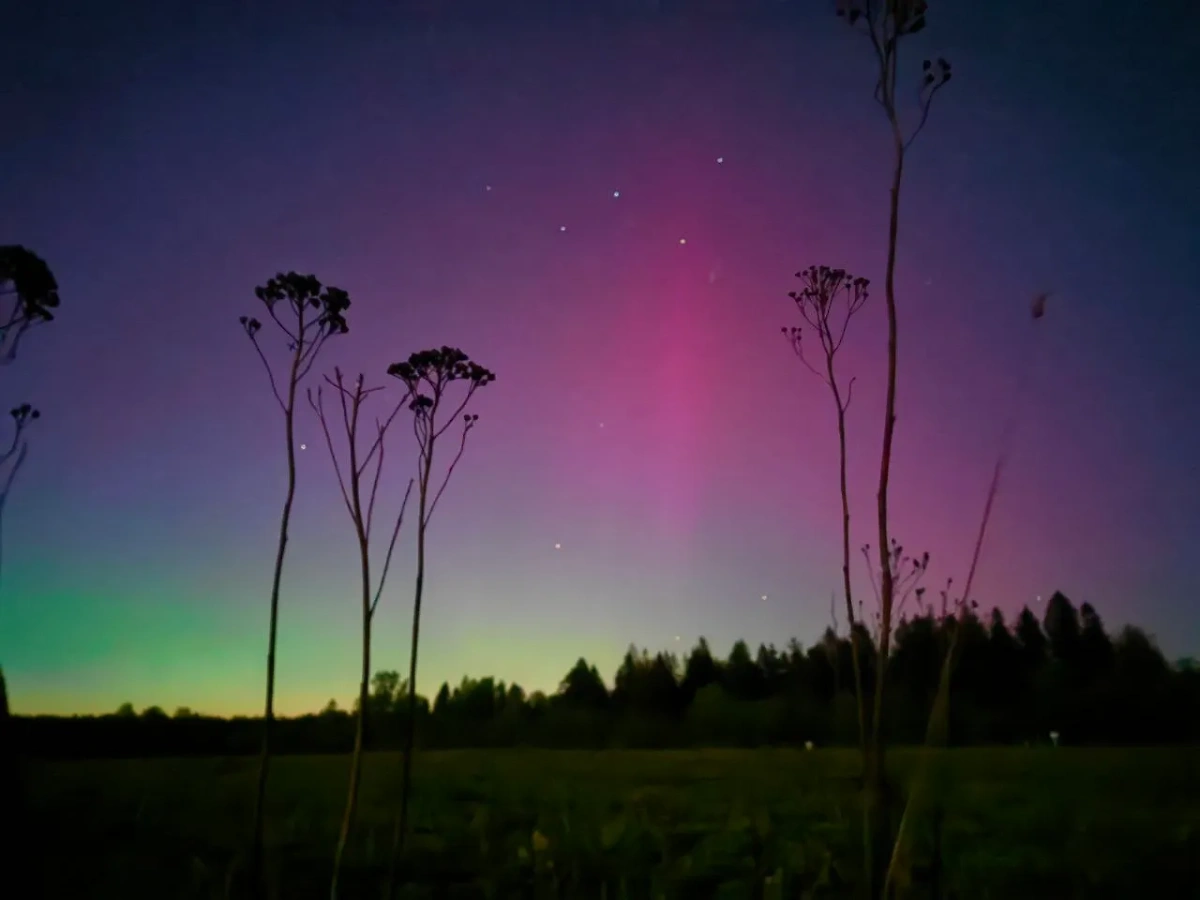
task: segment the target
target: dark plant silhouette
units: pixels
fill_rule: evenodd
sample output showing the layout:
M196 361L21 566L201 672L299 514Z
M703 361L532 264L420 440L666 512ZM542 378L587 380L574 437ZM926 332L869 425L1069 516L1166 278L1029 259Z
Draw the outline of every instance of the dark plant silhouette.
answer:
M25 460L28 450L27 428L40 417L40 412L27 403L23 403L9 411L14 423L10 444L0 454L0 470L3 484L0 488L0 584L2 584L3 566L3 549L2 532L4 515L14 482Z
M958 599L950 596L951 580L942 592L941 616L943 623L953 620L956 627L951 628L939 675L937 690L929 716L925 738L926 751L920 771L913 780L894 842L884 881L884 892L907 881L911 860L913 822L920 813L929 810L934 821L940 822L944 813L939 803L940 799L930 787L933 759L928 751L943 748L949 743L951 685L961 646L963 615L973 615L978 605L971 594L985 542L988 527L1020 413L1023 409L1024 391L1032 372L1032 363L1024 367L1013 410L1002 432L1000 446L990 479L962 594ZM1034 298L1031 309L1031 319L1035 327L1045 314L1047 294L1042 292ZM1063 596L1064 607L1073 610Z
M0 298L8 308L0 307L0 364L14 361L22 337L34 326L52 321L60 301L57 282L48 265L33 252L20 245L0 245Z
M0 667L0 802L15 822L20 821L21 809L25 802L23 779L17 768L18 748L11 720L6 681L2 667ZM0 477L3 481L0 491L0 585L3 577L3 540L2 531L7 504L16 478L25 460L28 450L27 428L41 416L29 403L24 403L11 410L13 430L10 442L0 455ZM6 842L4 852L19 856L16 842ZM0 872L8 873L15 870L6 864L0 864Z
M426 535L435 508L465 451L468 435L478 421L478 415L464 412L476 391L495 380L493 373L472 360L460 349L445 346L412 354L407 361L393 364L388 369L388 374L399 379L405 386L411 398L409 408L413 415L413 429L419 450L417 480L418 499L417 554L409 671L407 683L409 704L403 759L400 802L394 829L386 892L389 898L394 894L398 867L407 830L417 712L417 673L421 608L426 570ZM453 425L462 421L458 447L439 486L433 489L433 469L437 442ZM462 386L458 400L451 396L456 384Z
M855 381L853 377L846 383L844 394L836 369L836 356L844 341L852 318L865 304L868 298L869 279L853 276L844 270L821 266L812 266L795 274L802 282L801 290L788 293L803 319L816 335L821 354L820 370L805 356L801 326L782 328L800 362L830 388L835 407L839 450L839 483L842 511L842 565L844 600L851 642L854 684L858 721L860 750L866 754L866 712L856 614L853 599L850 570L850 513L847 471L846 415L850 405Z
M917 90L919 120L907 133L902 123L897 102L900 40L926 28L927 0L838 0L837 14L866 33L872 49L876 71L875 100L881 105L891 129L893 158L884 292L888 326L887 383L877 499L880 590L880 660L887 660L893 624L895 585L888 556L892 543L889 530L888 496L896 413L898 315L895 292L895 275L900 209L900 193L907 152L926 124L934 97L951 78L951 66L945 59L924 60ZM890 838L885 813L888 804L882 732L885 690L884 667L877 667L872 712L867 743L865 820L868 884L868 894L875 895L882 885L884 858Z
M335 851L330 897L336 900L346 846L354 824L360 784L366 720L369 704L372 627L374 615L385 586L396 542L401 529L407 504L414 482L410 479L389 535L378 581L373 580L371 566L371 538L377 497L385 456L385 439L390 426L409 398L406 393L385 419L374 421L374 434L363 440L360 430L363 405L371 395L383 391L382 387L365 388L363 375L358 375L352 386L347 386L340 369L336 368L334 377L325 376L324 381L336 391L346 458L343 464L336 447L324 405L322 387L308 391L308 399L319 419L342 497L353 526L359 555L361 584L361 670L353 752L347 799ZM362 444L370 440L364 451Z
M2 245L0 249L0 366L15 361L21 340L30 329L53 320L60 301L57 282L47 263L34 253L21 245ZM0 478L4 479L0 492L0 528L11 491L29 450L25 431L41 414L28 403L22 403L11 410L14 426L10 444L0 455ZM0 801L7 809L16 810L23 801L20 778L14 769L16 744L12 732L6 679L0 666L0 778L5 780Z
M239 321L267 372L272 394L283 416L287 472L287 486L280 521L279 536L271 583L268 635L266 694L259 769L256 783L251 842L251 876L253 885L258 888L262 862L265 799L270 763L280 586L288 539L288 532L296 488L295 404L298 386L310 371L326 341L349 330L344 316L350 304L349 295L340 288L324 286L315 276L282 272L254 291L269 317L285 337L289 355L285 371L279 379L258 338L263 323L255 317L241 316Z

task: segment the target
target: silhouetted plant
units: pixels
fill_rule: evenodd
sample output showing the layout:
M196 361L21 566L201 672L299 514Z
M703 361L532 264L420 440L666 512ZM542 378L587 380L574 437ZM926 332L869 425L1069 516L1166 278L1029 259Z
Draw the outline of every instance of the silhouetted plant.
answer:
M366 718L369 706L372 623L384 587L414 480L410 479L389 535L382 567L377 582L371 578L371 537L377 496L384 463L386 432L411 395L405 394L384 421L376 419L373 439L364 452L359 442L362 407L370 395L383 391L382 387L365 388L363 374L358 375L352 387L347 387L340 368L335 368L334 377L325 376L324 381L336 391L340 409L340 419L346 447L344 468L335 445L324 406L322 387L308 390L308 399L320 422L343 501L352 523L359 556L361 584L361 670L353 752L347 799L335 851L330 897L336 900L345 850L355 819L361 775ZM368 485L364 497L364 480Z
M874 54L877 77L874 94L890 125L893 148L893 168L890 192L889 223L884 291L888 326L887 382L877 499L880 588L880 660L887 660L894 613L895 586L887 554L892 543L889 531L888 498L896 413L897 361L897 308L895 294L895 276L901 185L907 151L926 124L934 97L951 78L951 65L944 59L924 60L917 90L919 120L907 135L901 121L897 106L899 45L902 38L925 29L928 4L925 0L838 0L836 13L867 34ZM889 829L885 820L886 792L882 731L885 688L883 665L877 667L867 747L866 809L868 894L876 894L881 886Z
M839 484L842 509L842 564L844 600L851 642L853 672L860 750L866 754L866 712L858 635L850 572L850 537L851 523L847 477L846 415L851 402L855 378L846 383L844 394L836 372L836 356L844 341L852 318L865 304L868 298L869 279L853 276L844 270L821 266L812 266L795 274L802 281L802 289L788 293L803 319L816 335L822 358L820 370L805 356L801 326L782 328L799 360L830 389L835 408L839 449Z
M951 596L952 580L948 580L942 595L941 614L943 623L955 622L955 627L951 628L939 676L937 692L929 716L925 738L926 748L944 748L949 741L951 684L961 645L962 617L973 614L978 605L971 595L994 505L1018 418L1022 410L1023 389L1032 370L1030 365L1022 371L1023 378L1017 389L1017 401L1002 433L1000 446L992 471L962 595L956 599ZM928 786L931 763L927 752L922 767L913 781L897 831L883 884L885 894L894 883L905 878L904 868L910 864L909 849L912 839L912 823L917 814L932 803L931 815L934 820L940 821L943 813L936 796L930 799ZM1048 294L1042 293L1035 296L1031 308L1031 319L1034 325L1044 317Z
M8 309L0 308L0 363L8 363L15 359L21 339L32 327L52 321L60 301L57 282L48 265L33 252L20 245L0 245L0 295Z
M28 440L26 436L26 430L32 423L40 418L40 412L27 403L23 403L9 411L14 424L10 444L0 454L0 469L3 473L3 485L0 489L0 580L3 572L2 557L3 546L2 537L3 518L14 481L24 462L28 451Z
M314 275L278 274L264 285L255 288L255 296L262 303L267 315L285 336L289 357L283 376L279 379L258 338L263 323L255 317L241 316L239 321L267 372L272 394L283 415L287 471L287 485L280 521L279 534L271 584L268 639L266 692L260 761L256 785L252 828L251 877L256 890L259 886L263 840L265 795L269 774L276 660L276 647L280 591L291 513L296 490L295 402L298 386L310 371L326 341L332 337L349 332L345 314L350 304L349 295L341 288L324 286Z
M34 253L21 245L2 245L0 249L0 366L14 362L22 338L32 327L52 321L60 301L57 282L47 263ZM26 430L41 414L28 403L22 403L11 410L14 428L10 444L0 457L0 471L4 486L0 490L0 526L16 478L26 458L28 450ZM15 752L6 682L2 666L0 668L0 778L5 780L3 795L0 800L15 818L21 814L15 810L22 804L21 781L15 769ZM2 870L11 871L6 864Z
M11 722L6 680L0 667L0 800L15 822L20 814L19 809L24 802L21 777L16 768L17 749ZM0 492L0 532L4 524L4 516L13 485L28 453L27 429L41 414L28 403L23 403L11 410L13 429L10 443L0 454L0 471L3 482ZM0 864L0 883L12 869L7 865ZM2 559L3 541L0 533L0 579L3 573ZM6 845L5 850L12 851L14 847Z
M460 349L445 346L414 353L405 361L392 364L387 372L405 385L410 397L409 408L413 415L413 428L419 451L417 479L418 498L417 556L408 683L409 708L403 757L400 802L394 830L386 889L389 899L395 891L397 867L403 851L411 790L412 755L415 744L418 657L421 607L426 573L426 535L433 512L465 451L468 436L478 421L478 415L464 412L476 391L495 380L493 373L472 360ZM439 486L433 489L433 467L438 440L453 426L461 421L459 446ZM462 387L460 399L451 399L455 384Z

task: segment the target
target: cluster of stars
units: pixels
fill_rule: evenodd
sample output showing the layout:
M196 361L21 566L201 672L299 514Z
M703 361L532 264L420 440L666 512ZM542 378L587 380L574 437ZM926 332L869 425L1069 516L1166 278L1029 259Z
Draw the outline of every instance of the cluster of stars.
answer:
M622 198L622 190L614 188L611 193L612 200L618 200ZM709 272L709 284L713 283L716 279L716 268ZM689 243L686 237L680 236L678 240L678 246L685 246ZM715 158L716 164L724 166L726 158L722 155ZM561 551L563 547L562 542L556 541L553 545L553 551ZM559 233L565 233L569 230L567 224L559 224L558 229ZM493 184L485 184L484 189L486 193L492 193L494 189ZM605 422L601 421L597 424L600 429L605 429ZM767 601L767 594L761 595L762 601ZM677 642L681 640L681 636L677 635L673 638Z
M611 195L613 200L621 200L622 194L620 189L613 189ZM709 282L713 283L716 279L716 269L712 269L709 275ZM552 544L555 551L561 551L563 546L561 542L557 541ZM484 189L486 193L492 193L494 189L493 184L485 184ZM566 224L560 224L558 229L559 233L565 233L569 230ZM725 156L718 156L715 161L719 165L725 165ZM688 242L686 237L680 237L677 245L686 246ZM298 448L303 451L307 449L307 443L301 443ZM605 422L601 421L597 424L600 429L605 429ZM681 635L675 635L673 639L677 642L681 641ZM769 597L764 593L760 599L765 602Z
M622 192L618 189L614 189L611 195L614 200L621 198ZM560 224L558 228L559 233L565 233L569 230L566 224ZM719 156L715 158L718 165L724 165L725 161L725 156ZM681 247L688 244L686 237L680 237L678 243ZM489 193L493 191L493 184L486 184L484 190ZM714 279L710 274L710 284Z

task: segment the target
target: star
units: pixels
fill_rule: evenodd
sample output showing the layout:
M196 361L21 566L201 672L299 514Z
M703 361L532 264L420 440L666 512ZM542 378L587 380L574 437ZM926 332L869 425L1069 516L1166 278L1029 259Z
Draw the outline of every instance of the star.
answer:
M299 449L302 450L306 450L306 444L302 443L301 442Z
M603 429L605 428L605 424L604 422L600 422L599 424L599 428Z
M724 162L724 158L723 156L719 156L716 160L718 164L723 164Z
M490 184L485 186L485 191L490 192L492 191L492 187Z
M687 242L686 238L680 238L679 240L679 244L684 246Z
M612 196L615 198L619 198L621 195L619 190L614 190Z
M561 550L561 543L556 542L554 545L554 549L557 550Z
M761 596L761 600L764 601L764 602L768 600L768 595L764 594L762 595Z
M559 229L560 232L566 232L567 230L566 226L562 225Z

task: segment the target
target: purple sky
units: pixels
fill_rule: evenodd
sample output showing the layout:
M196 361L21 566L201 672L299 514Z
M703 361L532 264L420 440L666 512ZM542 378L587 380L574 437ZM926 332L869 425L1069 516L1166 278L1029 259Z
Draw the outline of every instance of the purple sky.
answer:
M434 522L419 688L486 674L549 690L581 654L610 676L628 643L681 651L703 633L722 654L733 641L817 640L839 581L835 431L828 393L793 358L778 330L797 321L788 297L796 269L825 262L871 278L877 288L845 351L844 370L859 377L850 418L856 546L870 539L881 420L888 133L871 93L870 47L818 4L761 3L738 19L669 13L475 18L448 3L427 28L396 3L129 4L84 16L52 1L20 10L0 70L7 88L0 156L0 243L25 243L52 263L65 299L59 322L31 336L5 378L5 403L29 399L44 412L7 514L0 653L18 711L106 711L123 702L249 713L261 707L270 567L284 480L281 421L237 315L258 312L252 288L280 270L308 271L351 292L350 329L322 358L382 384L386 365L430 344L455 343L499 375L473 406L482 419ZM1200 577L1188 557L1200 529L1196 259L1200 259L1200 109L1184 91L1197 73L1197 36L1169 13L1113 3L980 5L946 0L901 59L914 80L922 56L945 55L956 69L913 153L905 187L900 264L901 372L892 531L910 548L931 550L930 592L951 575L961 582L1003 424L1019 404L1019 424L975 595L1009 614L1057 589L1096 606L1109 624L1144 623L1172 657L1200 651ZM356 549L312 415L303 410L300 488L283 596L277 707L289 714L354 694L357 662ZM377 668L405 667L413 569L410 531L377 620ZM396 431L386 496L397 501L414 460L407 428ZM1055 291L1036 340L1027 315L1031 296Z

